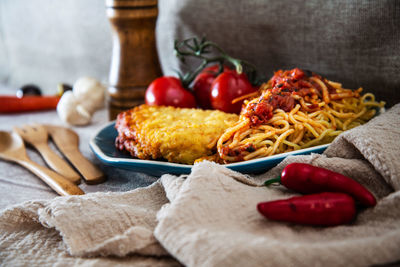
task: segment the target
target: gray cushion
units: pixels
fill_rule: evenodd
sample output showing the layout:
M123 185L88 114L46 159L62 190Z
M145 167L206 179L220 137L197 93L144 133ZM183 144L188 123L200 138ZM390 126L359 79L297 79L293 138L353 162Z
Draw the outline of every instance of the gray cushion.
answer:
M325 76L329 79L343 83L343 87L352 88L364 87L364 91L370 91L376 94L379 99L387 101L389 106L400 101L400 1L392 0L373 1L351 0L322 1L284 0L279 1L265 0L217 0L159 0L159 17L157 27L157 46L163 71L167 74L174 74L175 70L184 68L175 57L173 51L173 40L205 35L208 39L217 43L233 56L250 61L269 77L272 76L274 70L298 67L311 70Z

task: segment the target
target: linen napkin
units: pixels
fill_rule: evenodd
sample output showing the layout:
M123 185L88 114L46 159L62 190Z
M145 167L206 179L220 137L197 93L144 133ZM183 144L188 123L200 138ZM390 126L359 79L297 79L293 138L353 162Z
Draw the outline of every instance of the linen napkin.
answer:
M165 175L151 186L124 193L96 193L83 196L59 197L51 201L32 201L7 209L0 214L0 260L9 265L26 265L32 263L51 266L67 264L92 265L136 265L167 266L183 264L189 266L365 266L400 261L400 103L366 124L344 133L337 138L322 155L295 156L286 158L281 164L264 174L256 176L247 176L230 170L221 165L209 162L203 162L194 166L190 175L178 177L171 175ZM335 227L312 227L269 221L259 214L256 209L257 202L286 198L296 194L280 186L269 188L258 186L265 180L276 176L290 162L305 162L337 171L362 183L378 198L378 204L373 208L361 210L353 223Z

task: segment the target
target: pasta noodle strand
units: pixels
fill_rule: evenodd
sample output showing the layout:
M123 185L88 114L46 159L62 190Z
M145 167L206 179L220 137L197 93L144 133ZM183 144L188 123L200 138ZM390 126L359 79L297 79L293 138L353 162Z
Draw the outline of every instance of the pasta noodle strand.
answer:
M246 106L242 110L238 123L225 131L217 142L217 153L215 157L207 157L219 162L226 163L253 159L305 148L331 142L335 137L344 131L365 123L376 114L376 109L383 108L385 102L376 102L374 94L368 93L361 96L362 87L356 90L344 89L341 84L324 79L317 75L310 76L301 76L304 81L299 85L305 85L298 90L290 89L283 90L281 85L289 79L280 79L286 72L279 72L267 83L262 85L258 96L246 101ZM263 101L268 104L276 101L278 107L273 110L271 118L263 120L264 113L252 115L257 105L262 105ZM292 78L291 83L298 84L298 79ZM288 111L291 101L295 101L293 107ZM295 73L298 69L293 69L290 74ZM292 90L289 95L286 90Z

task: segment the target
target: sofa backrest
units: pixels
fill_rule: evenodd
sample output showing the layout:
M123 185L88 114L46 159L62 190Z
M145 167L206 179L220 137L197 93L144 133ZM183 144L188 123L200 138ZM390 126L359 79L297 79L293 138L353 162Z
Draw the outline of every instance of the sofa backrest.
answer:
M163 71L168 74L174 74L176 70L185 70L185 66L180 63L173 53L173 39L181 40L195 36L204 36L220 45L232 56L250 61L270 78L274 70L298 67L314 71L334 81L341 82L344 87L355 89L361 86L367 91L375 93L379 99L387 101L389 105L400 102L400 1L394 0L371 1L349 0L324 1L318 0L276 0L159 0L159 17L157 27L157 41L159 56ZM194 67L189 64L189 69Z

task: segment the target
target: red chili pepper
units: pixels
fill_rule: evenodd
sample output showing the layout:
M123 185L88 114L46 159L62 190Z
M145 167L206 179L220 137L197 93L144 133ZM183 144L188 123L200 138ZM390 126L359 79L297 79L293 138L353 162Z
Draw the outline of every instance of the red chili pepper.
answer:
M14 96L0 96L0 113L15 113L31 111L35 111L52 109L56 108L60 98L59 96L25 96L21 98Z
M293 163L286 166L282 172L281 177L269 180L264 183L267 186L275 182L279 182L288 188L300 193L307 194L325 192L340 192L349 194L365 206L376 206L376 198L366 188L354 180L341 174L322 168L302 163Z
M288 199L259 203L257 206L258 211L267 218L271 220L282 221L303 224L318 226L332 226L349 223L355 218L356 211L354 199L346 194L342 193L333 193L328 192L324 193L293 197Z

